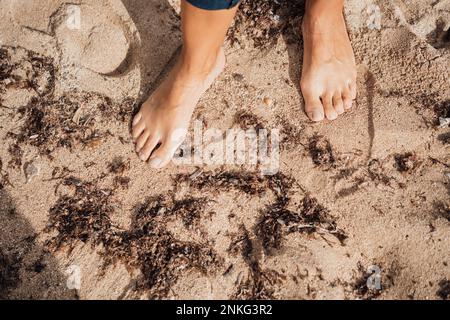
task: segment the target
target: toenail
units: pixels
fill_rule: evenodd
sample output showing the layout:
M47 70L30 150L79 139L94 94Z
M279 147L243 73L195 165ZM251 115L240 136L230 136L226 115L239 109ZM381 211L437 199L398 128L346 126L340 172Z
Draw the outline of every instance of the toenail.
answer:
M154 168L156 169L159 168L159 167L162 162L162 160L158 158L154 158L150 160L149 165Z
M139 153L139 157L142 161L146 161L146 157L145 154L141 153L140 155Z
M337 119L337 115L336 114L332 114L328 116L327 115L328 120L332 120L330 121Z
M322 113L320 111L316 110L308 113L309 117L313 120L316 121L322 120Z

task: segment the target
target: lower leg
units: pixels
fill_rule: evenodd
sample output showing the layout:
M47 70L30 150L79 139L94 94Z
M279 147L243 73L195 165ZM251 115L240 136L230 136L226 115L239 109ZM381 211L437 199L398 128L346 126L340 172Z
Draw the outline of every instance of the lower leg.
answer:
M161 168L169 163L173 155L184 139L192 113L202 94L206 91L223 69L225 64L225 58L222 46L227 31L236 12L237 7L227 10L210 11L197 8L186 1L182 0L181 11L183 38L183 48L178 61L165 80L142 106L140 110L133 120L132 135L136 143L136 149L141 160L146 161L150 158L150 165L155 168Z
M334 120L346 110L351 108L352 102L356 97L356 69L354 55L348 35L343 14L344 0L306 0L306 12L303 22L302 28L304 43L304 54L301 87L305 102L305 110L312 121L319 121L325 119Z
M190 72L197 72L201 70L208 72L215 63L216 59L224 40L228 29L236 13L237 7L229 10L213 10L209 11L197 8L186 1L181 1L181 17L183 37L183 47L181 55L181 59L185 68Z

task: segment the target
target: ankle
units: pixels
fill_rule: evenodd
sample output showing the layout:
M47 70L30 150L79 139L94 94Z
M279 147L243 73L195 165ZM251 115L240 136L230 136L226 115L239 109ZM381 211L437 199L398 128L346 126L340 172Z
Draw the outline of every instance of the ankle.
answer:
M332 28L339 25L342 21L343 17L343 1L339 0L308 0L306 3L306 11L302 23L302 31L307 34L318 33L322 33L326 32Z
M180 60L179 60L182 71L195 76L205 76L209 74L213 69L215 65L218 56L219 50L214 50L210 52L202 54L196 53L192 54L187 52L183 49L181 53Z

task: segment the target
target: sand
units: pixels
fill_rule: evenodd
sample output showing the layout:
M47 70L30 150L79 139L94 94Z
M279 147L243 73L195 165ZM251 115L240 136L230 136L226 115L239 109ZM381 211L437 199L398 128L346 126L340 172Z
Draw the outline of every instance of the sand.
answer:
M161 81L175 60L181 44L178 1L152 0L55 1L2 0L0 8L0 165L0 298L67 299L448 299L450 294L450 159L449 155L450 77L450 0L347 0L345 13L358 65L358 96L355 108L334 122L310 123L302 111L303 103L298 86L301 63L301 37L295 31L301 20L301 6L270 10L259 1L247 1L241 9L261 6L259 15L242 9L225 45L228 61L226 70L203 97L193 117L208 127L225 130L234 126L257 125L282 132L279 175L263 176L249 165L173 165L156 172L135 156L128 125L137 107Z

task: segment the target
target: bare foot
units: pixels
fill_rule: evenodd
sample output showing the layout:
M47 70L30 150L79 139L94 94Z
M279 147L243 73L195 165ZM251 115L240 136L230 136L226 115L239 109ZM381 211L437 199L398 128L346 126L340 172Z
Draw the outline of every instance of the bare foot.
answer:
M161 168L167 165L180 145L184 141L193 111L201 96L211 85L215 79L222 71L225 65L225 57L222 47L216 56L205 60L204 66L193 66L186 63L183 54L166 79L143 105L133 120L132 129L132 135L136 145L136 151L143 162L149 159L149 164L154 168Z
M356 97L356 68L354 55L348 35L342 10L334 8L326 8L327 4L320 1L311 1L304 18L302 28L304 43L303 69L301 80L301 88L305 103L305 112L312 121L321 121L325 117L329 120L333 120L352 107L352 102Z

